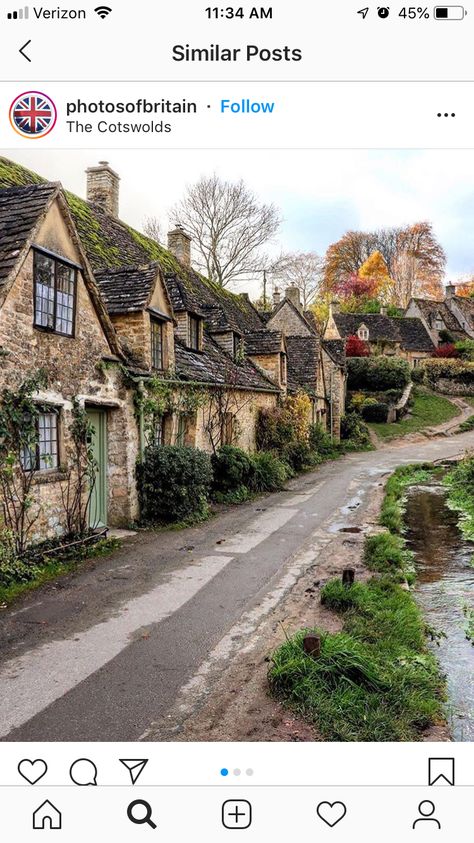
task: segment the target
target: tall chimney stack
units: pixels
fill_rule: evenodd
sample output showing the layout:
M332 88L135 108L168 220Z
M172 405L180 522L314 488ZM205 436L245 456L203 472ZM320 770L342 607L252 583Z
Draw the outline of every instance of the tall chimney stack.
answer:
M281 300L281 294L279 289L277 286L274 288L273 295L273 303L274 307L276 307L280 304Z
M287 299L291 301L294 306L300 311L302 310L300 296L300 292L297 286L292 285L287 287L285 291L285 295Z
M100 207L102 211L111 216L115 217L119 217L119 186L120 178L118 174L112 169L107 161L100 161L98 166L88 168L86 171L87 177L87 199Z
M446 286L445 291L445 296L447 300L450 300L454 298L456 291L456 287L452 284L450 284Z
M191 267L191 246L192 238L187 234L182 226L178 225L176 228L168 233L168 248L174 255L178 259L187 267Z

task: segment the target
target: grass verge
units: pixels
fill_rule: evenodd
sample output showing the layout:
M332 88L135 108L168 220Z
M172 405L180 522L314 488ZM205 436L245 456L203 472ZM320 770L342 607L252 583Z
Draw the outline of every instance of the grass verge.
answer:
M389 481L381 518L390 523L393 530L368 537L365 546L365 562L374 575L367 583L358 583L346 588L339 579L328 582L321 592L322 604L342 616L343 632L334 634L316 630L321 639L321 655L316 659L304 653L303 640L309 630L303 630L280 647L274 654L269 674L271 692L285 704L315 725L324 739L336 741L418 741L429 726L444 719L443 710L445 687L436 659L427 648L428 630L423 616L405 582L414 580L413 558L401 534L404 501L408 485L425 480L429 470L427 466L408 466L398 470Z
M417 388L414 392L413 403L410 415L403 418L398 422L390 423L373 423L369 425L378 437L385 441L412 433L420 432L430 427L438 426L453 420L459 413L459 408L446 398L421 388Z
M460 528L467 539L474 541L474 457L471 456L466 458L457 464L444 478L444 483L448 490L448 495L447 502L449 507L460 514L459 523Z
M80 550L76 550L73 558L69 555L48 561L46 557L32 565L22 567L20 572L13 572L15 579L9 582L7 578L2 576L2 571L0 567L0 607L4 608L25 593L34 590L44 584L74 571L78 568L78 564L93 559L108 556L122 545L119 539L111 538L101 540L91 547ZM24 579L19 579L20 575Z

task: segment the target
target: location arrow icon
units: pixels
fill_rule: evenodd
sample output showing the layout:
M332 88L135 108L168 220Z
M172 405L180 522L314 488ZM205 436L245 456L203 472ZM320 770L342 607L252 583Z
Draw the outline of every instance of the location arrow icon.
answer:
M133 785L134 785L143 771L148 762L148 759L119 759L122 764L128 769L131 779Z
M358 11L357 13L363 16L364 21L369 11L369 6Z

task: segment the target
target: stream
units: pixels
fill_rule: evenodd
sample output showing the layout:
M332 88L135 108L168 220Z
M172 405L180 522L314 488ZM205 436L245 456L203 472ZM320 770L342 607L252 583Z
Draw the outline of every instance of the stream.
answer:
M430 626L445 633L447 637L442 639L439 647L433 643L433 648L443 671L447 676L449 722L453 738L457 741L474 741L474 646L466 637L467 619L464 612L465 607L474 610L474 568L471 563L474 555L474 544L465 539L458 526L458 513L451 511L446 504L446 490L440 485L424 485L413 487L409 494L405 518L408 528L407 539L410 549L415 553L417 570L416 597Z

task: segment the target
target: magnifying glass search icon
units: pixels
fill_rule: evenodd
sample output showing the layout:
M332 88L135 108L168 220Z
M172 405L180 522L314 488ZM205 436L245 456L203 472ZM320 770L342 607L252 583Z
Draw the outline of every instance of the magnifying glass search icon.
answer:
M135 824L140 825L148 824L152 829L156 829L157 825L152 821L152 807L146 800L135 800L129 804L127 811L127 815L130 821Z

